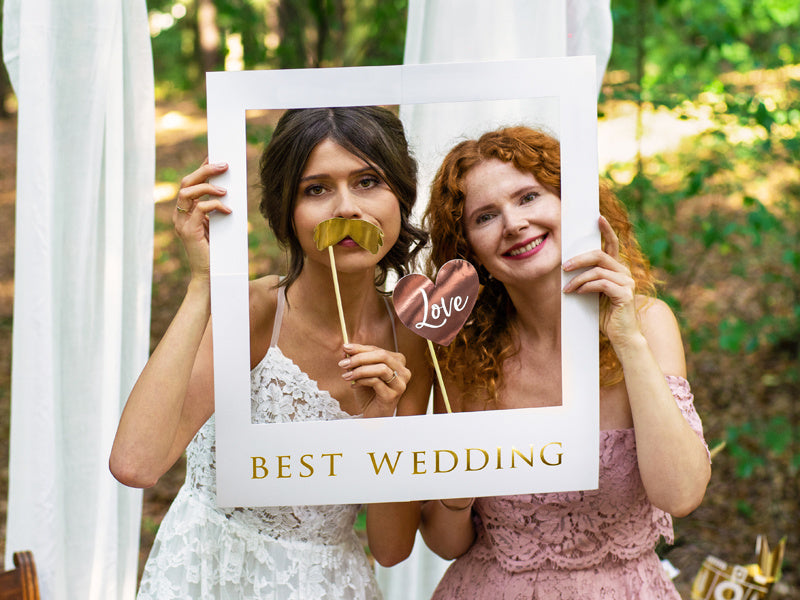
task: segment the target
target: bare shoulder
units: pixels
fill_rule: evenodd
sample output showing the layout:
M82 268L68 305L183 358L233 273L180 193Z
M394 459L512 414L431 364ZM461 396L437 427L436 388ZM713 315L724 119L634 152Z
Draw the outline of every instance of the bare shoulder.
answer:
M251 367L255 366L265 356L269 343L277 305L279 276L266 276L249 282L249 303L250 335Z
M642 332L656 360L665 374L686 377L686 364L683 344L678 322L673 312L667 303L659 299L640 296L637 300Z
M251 322L254 320L259 321L266 318L271 321L274 317L274 313L277 305L277 295L280 278L272 275L249 281L249 307Z

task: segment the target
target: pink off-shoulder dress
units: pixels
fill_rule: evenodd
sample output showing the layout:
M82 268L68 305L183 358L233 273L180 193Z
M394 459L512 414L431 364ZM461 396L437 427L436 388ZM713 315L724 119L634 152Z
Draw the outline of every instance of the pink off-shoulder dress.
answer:
M472 508L477 538L470 549L450 566L434 593L433 600L679 600L678 594L653 549L661 536L673 542L672 518L648 501L638 470L634 429L600 431L599 489L587 491L478 498ZM693 399L688 382L684 378L669 376L667 381L686 420L702 439L702 425L693 405Z

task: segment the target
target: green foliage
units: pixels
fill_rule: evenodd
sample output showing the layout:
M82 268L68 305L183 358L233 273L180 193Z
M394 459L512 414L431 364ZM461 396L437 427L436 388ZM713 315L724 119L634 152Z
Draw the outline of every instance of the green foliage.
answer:
M183 175L179 171L172 167L166 167L159 169L157 175L157 180L163 182L178 183Z
M152 517L147 516L143 516L141 523L141 530L153 536L157 534L159 527L159 523L155 521Z
M726 433L726 447L729 454L734 458L736 476L746 479L752 477L756 471L765 467L767 463L785 456L791 452L793 440L798 438L799 432L789 421L785 416L778 416L767 420L763 419L758 419L746 422L742 424L729 426ZM795 473L800 465L800 453L790 456L790 463Z
M699 197L741 195L739 170L757 171L767 152L774 164L795 164L800 143L800 131L793 96L777 100L724 86L715 100L724 102L725 110L715 127L698 136L687 153L678 157L678 163L659 157L653 158L655 175L639 173L630 185L620 191L620 196L629 208L643 248L654 266L669 274L681 274L685 280L691 280L702 267L702 261L712 253L724 258L730 270L726 275L748 281L759 278L765 290L763 312L755 318L729 314L719 322L715 343L721 351L733 353L749 353L765 346L773 346L786 339L800 339L800 321L796 310L777 311L767 304L770 298L783 299L787 308L796 305L800 294L800 245L798 228L800 209L796 190L787 189L778 199L770 198L770 205L752 195L743 194L739 208L719 207L692 215L692 228L688 231L676 226L676 216L681 205L688 200ZM733 126L746 128L754 133L748 142L733 142L728 138ZM686 172L677 186L663 186L658 180L677 169ZM710 341L711 331L706 329L689 336L694 350ZM690 241L703 247L696 262L688 262L687 257L699 254L681 251Z
M349 63L355 65L381 65L402 64L404 53L406 21L408 6L408 0L373 0L364 3L363 17L353 24L354 42L348 54Z
M617 0L612 5L614 20L614 44L609 69L628 71L641 86L642 99L675 107L684 100L694 98L700 91L712 89L719 81L720 74L731 71L743 72L755 69L774 68L800 60L796 41L800 35L800 4L794 0L722 0L718 2L699 2L695 0ZM639 60L643 62L640 75L637 68Z
M264 40L268 31L264 11L266 4L264 0L214 0L218 11L218 25L225 36L235 33L240 35L242 44L244 69L252 69L264 64L268 55Z
M183 94L195 88L200 75L200 69L194 58L195 33L189 21L184 17L175 20L173 25L151 36L154 70L157 88L163 97Z
M248 124L246 131L246 139L248 144L254 145L260 148L269 143L274 129L271 125L266 125L260 126Z
M237 34L241 39L244 67L248 69L401 64L403 57L408 0L279 0L273 3L266 0L214 0L217 16L216 24L224 49L230 35ZM201 89L204 83L202 69L198 61L196 8L197 0L152 0L148 6L152 22L158 24L152 34L154 62L158 88L163 97Z
M362 508L357 515L355 526L356 531L365 532L366 530L366 508Z
M746 79L716 76L701 97L713 115L713 125L677 153L645 160L644 167L620 193L634 222L641 245L655 267L671 280L669 301L680 317L682 291L739 283L743 301L722 307L711 299L705 308L707 317L699 324L682 322L692 357L732 357L745 368L752 356L770 357L779 367L773 372L759 374L763 397L770 399L793 394L800 379L800 264L800 187L795 176L779 177L779 172L795 173L800 155L800 85L794 80L771 86L766 72L749 84ZM800 468L800 429L796 413L774 415L757 408L760 398L754 398L742 417L725 429L726 452L737 478L772 478L777 471L788 469L792 481ZM754 504L746 498L732 499L737 513L748 519L755 518ZM703 5L702 11L713 11L737 2L726 2L721 5ZM697 109L701 103L696 100L686 106Z

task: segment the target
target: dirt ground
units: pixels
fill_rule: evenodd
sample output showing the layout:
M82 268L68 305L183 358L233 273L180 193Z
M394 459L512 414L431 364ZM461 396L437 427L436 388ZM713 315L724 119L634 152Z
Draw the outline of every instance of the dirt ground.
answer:
M752 562L756 535L764 533L773 544L783 535L790 537L783 581L773 590L772 599L800 598L796 548L800 539L796 478L776 463L773 469L768 465L747 479L735 475L735 461L724 449L715 460L713 477L703 504L688 517L675 520L675 545L661 547L663 554L680 572L676 581L682 596L688 599L691 582L706 556L712 554L727 561L742 564ZM151 331L153 344L160 338L182 297L186 284L182 250L172 236L170 222L172 202L178 179L201 162L205 154L205 124L202 111L190 102L158 106L157 172L154 281ZM763 406L765 412L785 412L796 400L797 386L776 386L743 370L733 357L690 363L698 409L704 420L706 435L713 445L724 438L728 424L740 421L744 397L757 398L756 405ZM9 398L13 289L14 191L16 123L12 120L0 120L0 255L0 434L5 441L0 448L0 545L4 538L7 485ZM184 463L180 460L154 487L144 491L141 555L143 565L159 523L184 477ZM790 353L762 357L760 372L766 374L780 369L784 362L797 359ZM721 282L714 293L735 297L739 292L734 285ZM700 291L685 289L684 305L700 307L689 296ZM272 115L261 115L260 124L266 127L273 119ZM260 268L268 268L271 258L267 257ZM726 299L720 297L720 306L724 306Z

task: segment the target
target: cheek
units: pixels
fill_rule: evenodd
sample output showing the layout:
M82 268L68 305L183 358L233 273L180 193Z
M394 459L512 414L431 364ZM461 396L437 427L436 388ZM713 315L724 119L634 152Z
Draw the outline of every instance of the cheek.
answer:
M386 211L382 225L384 229L384 237L391 238L395 241L399 235L402 224L401 212L399 202L394 198Z
M486 239L479 234L471 233L467 233L465 237L470 253L477 263L484 264L486 255L487 254Z

